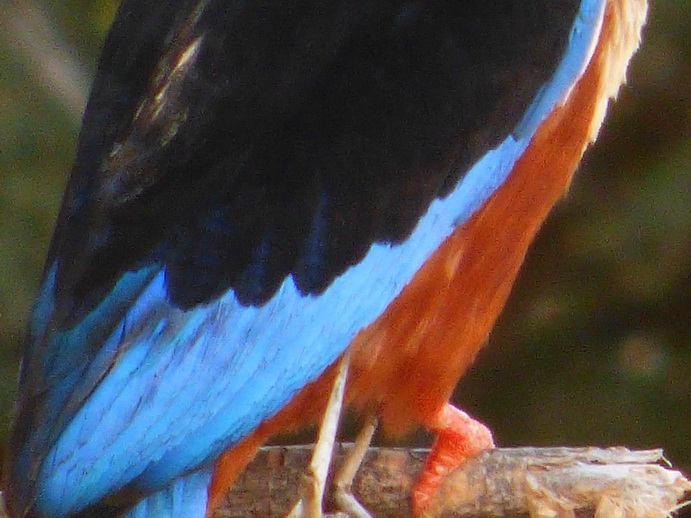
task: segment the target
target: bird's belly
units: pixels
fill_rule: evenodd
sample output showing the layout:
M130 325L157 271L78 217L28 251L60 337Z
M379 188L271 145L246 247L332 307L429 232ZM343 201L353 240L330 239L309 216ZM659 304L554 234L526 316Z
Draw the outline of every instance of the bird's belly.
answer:
M446 403L458 379L468 367L486 340L491 328L503 306L531 241L551 208L564 193L586 147L596 136L609 98L615 95L623 78L626 63L637 45L646 4L638 1L632 10L625 0L611 0L607 5L600 37L587 69L569 91L563 105L556 107L541 125L503 183L470 218L457 227L444 241L376 320L357 334L351 343L351 369L346 392L347 403L356 410L377 412L386 431L400 433L422 424ZM253 455L256 448L275 433L318 422L325 406L336 369L332 366L315 381L307 385L277 414L264 422L248 437L219 459L211 491L211 501L217 500Z
M615 93L623 77L612 75L620 70L618 47L638 43L636 30L622 40L619 26L626 2L610 2L607 8L600 40L586 72L574 86L564 104L553 111L540 127L525 152L515 164L507 180L474 215L450 235L376 321L356 336L351 345L351 371L347 396L349 403L359 411L376 411L385 429L392 433L404 433L414 426L427 423L448 400L459 378L468 368L487 339L491 329L505 303L531 241L552 207L565 192L586 147L596 136L609 97Z

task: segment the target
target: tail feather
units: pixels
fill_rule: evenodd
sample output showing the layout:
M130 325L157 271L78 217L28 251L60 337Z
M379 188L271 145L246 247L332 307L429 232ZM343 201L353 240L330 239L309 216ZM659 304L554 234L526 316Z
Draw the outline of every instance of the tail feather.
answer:
M208 498L208 489L211 479L212 469L206 469L175 480L171 485L141 501L122 518L159 518L168 517L203 518L206 513Z

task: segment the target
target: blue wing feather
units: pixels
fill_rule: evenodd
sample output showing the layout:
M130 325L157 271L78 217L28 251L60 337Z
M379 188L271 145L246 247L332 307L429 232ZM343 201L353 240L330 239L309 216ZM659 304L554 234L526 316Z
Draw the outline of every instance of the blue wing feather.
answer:
M129 518L152 516L151 509L169 507L176 501L202 510L201 489L207 486L211 467L217 456L249 434L260 423L280 410L306 384L316 378L344 351L356 333L379 316L446 237L477 210L505 180L542 120L561 102L586 65L603 16L603 0L583 0L564 59L551 81L543 87L514 133L480 159L446 197L434 200L407 240L400 244L374 243L359 263L349 268L320 295L303 295L292 276L287 276L271 299L261 306L243 306L231 288L213 301L184 310L170 301L165 266L147 266L121 275L110 292L86 317L70 329L52 328L55 292L55 274L59 257L49 266L32 316L29 358L34 360L29 376L39 380L56 379L37 412L41 413L42 426L20 451L14 468L36 486L27 489L40 516L63 518L95 504L110 494L127 491L154 495L129 513ZM318 210L313 221L307 247L319 247L325 227ZM191 498L182 498L186 487ZM195 511L185 516L204 515Z
M178 479L169 487L144 499L122 518L146 518L166 516L193 517L201 517L205 515L207 503L207 487L210 483L211 475L210 470L200 470L200 471Z

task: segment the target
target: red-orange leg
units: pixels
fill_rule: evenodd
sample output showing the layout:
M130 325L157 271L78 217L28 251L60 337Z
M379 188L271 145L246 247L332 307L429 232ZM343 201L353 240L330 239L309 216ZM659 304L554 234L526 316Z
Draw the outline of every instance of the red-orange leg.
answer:
M413 514L417 517L421 517L431 502L437 489L450 472L459 466L466 460L494 447L493 437L489 428L448 402L434 417L431 422L425 423L430 430L438 434L419 479L412 493Z

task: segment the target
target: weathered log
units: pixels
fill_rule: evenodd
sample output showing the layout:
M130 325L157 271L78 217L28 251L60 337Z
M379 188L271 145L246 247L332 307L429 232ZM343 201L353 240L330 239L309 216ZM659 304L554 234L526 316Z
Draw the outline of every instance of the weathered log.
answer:
M565 448L533 448L497 449L487 452L451 473L441 488L429 515L437 517L499 517L564 518L581 517L614 518L663 518L679 507L685 493L691 491L691 483L679 472L667 465L661 450L633 451L623 448ZM276 446L264 448L229 492L227 502L215 513L215 518L280 517L289 511L297 498L301 476L311 456L311 446ZM409 494L428 451L419 449L371 448L354 483L353 490L358 499L376 517L410 517ZM335 454L336 469L351 445L339 445ZM329 495L326 502L327 509L333 509L333 499Z
M691 482L681 473L672 469L660 450L631 451L625 448L499 448L485 453L452 472L441 487L429 515L444 518L484 517L577 518L666 518L691 497ZM263 448L230 491L224 504L215 513L214 518L283 517L296 501L302 474L312 454L312 446L273 446ZM360 501L377 518L410 516L409 493L429 451L420 449L370 448L352 488ZM337 445L334 463L335 471L351 445ZM327 509L333 509L333 498L329 494L325 503ZM0 492L0 518L6 517Z

